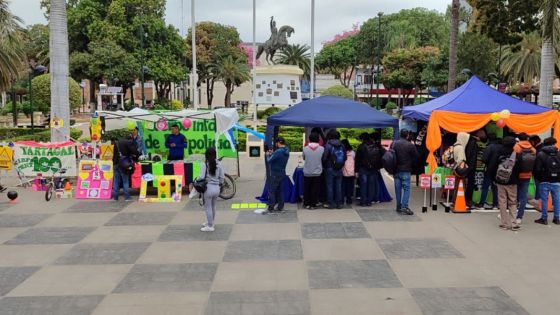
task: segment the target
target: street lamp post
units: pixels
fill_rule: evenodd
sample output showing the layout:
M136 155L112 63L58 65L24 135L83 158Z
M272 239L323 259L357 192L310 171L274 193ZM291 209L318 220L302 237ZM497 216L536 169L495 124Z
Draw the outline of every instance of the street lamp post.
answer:
M379 111L380 108L380 100L379 96L380 82L380 68L381 46L381 17L383 16L383 12L379 12L378 15L378 30L377 51L377 56L376 77L377 87L376 100L376 106Z
M145 60L144 51L144 39L145 35L143 23L144 23L144 17L142 12L141 15L141 26L140 24L141 40L140 42L141 46L141 92L142 104L142 108L145 108L145 91L144 87L145 81L145 68L144 64Z

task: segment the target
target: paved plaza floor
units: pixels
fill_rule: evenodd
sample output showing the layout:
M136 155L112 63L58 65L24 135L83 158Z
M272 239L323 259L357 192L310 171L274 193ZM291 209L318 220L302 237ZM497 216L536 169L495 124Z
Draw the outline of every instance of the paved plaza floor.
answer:
M357 207L340 210L304 210L289 204L284 214L260 215L248 210L231 210L232 203L252 202L262 189L262 162L242 158L241 162L242 176L237 182L238 192L234 200L218 202L216 232L205 233L198 231L205 218L196 199L174 204L149 204L134 202L106 202L67 200L44 202L42 194L19 189L20 197L16 205L0 202L0 314L189 314L226 315L247 314L263 315L330 314L559 314L560 263L560 226L542 226L531 223L538 214L528 213L522 230L516 233L499 229L496 213L450 214L442 210L421 213L422 194L416 189L413 194L414 216L400 216L393 210L394 204L381 204L368 208ZM386 177L388 188L393 182Z

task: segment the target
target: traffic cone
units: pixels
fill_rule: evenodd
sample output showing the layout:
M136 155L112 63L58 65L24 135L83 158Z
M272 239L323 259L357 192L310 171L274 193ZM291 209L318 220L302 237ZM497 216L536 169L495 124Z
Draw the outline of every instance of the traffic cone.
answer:
M456 197L454 205L453 213L470 213L470 212L467 208L466 204L463 180L461 179L458 186Z
M550 193L549 192L548 199L548 203L547 201L548 207L547 206L548 211L546 212L553 212L552 197ZM542 200L539 200L539 211L542 212Z

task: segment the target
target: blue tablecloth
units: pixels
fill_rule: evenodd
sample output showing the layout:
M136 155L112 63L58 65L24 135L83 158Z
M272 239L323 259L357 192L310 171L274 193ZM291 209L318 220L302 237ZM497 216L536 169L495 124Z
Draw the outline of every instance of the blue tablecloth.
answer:
M301 167L297 167L294 171L293 176L292 174L293 186L291 196L289 203L296 203L302 200L303 199L304 191L304 175L303 168Z
M296 203L291 201L292 199L292 193L294 185L293 185L291 180L290 180L289 176L286 175L283 181L283 188L284 198L285 202L290 203ZM256 199L263 203L267 203L268 201L268 190L269 192L268 182L265 182L265 187L264 185L263 191L260 197L256 197Z
M378 177L377 175L378 181L378 193L377 200L380 202L390 202L392 201L392 197L390 195L384 182L382 174L378 171Z

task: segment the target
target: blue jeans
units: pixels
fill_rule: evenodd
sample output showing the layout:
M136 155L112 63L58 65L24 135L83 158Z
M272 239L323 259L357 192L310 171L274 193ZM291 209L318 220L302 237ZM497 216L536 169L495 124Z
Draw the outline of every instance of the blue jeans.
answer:
M129 174L125 173L117 166L118 167L114 167L113 175L114 177L112 192L112 197L114 200L118 200L121 185L123 187L125 199L126 200L130 199L129 186L130 188L130 178Z
M343 191L343 203L345 200L347 204L352 204L353 199L354 195L355 185L355 177L343 177L342 183Z
M277 203L278 205L278 210L283 210L284 206L283 182L285 174L271 174L269 180L268 203L268 209L272 211Z
M554 219L560 218L560 183L553 183L541 182L539 185L540 199L542 203L541 210L542 215L542 219L546 220L548 217L548 197L550 193L552 197L552 202L554 209Z
M411 185L411 172L397 172L394 177L395 185L395 189L397 210L404 209L409 207L409 201Z
M329 167L326 171L326 180L327 200L328 204L332 207L342 205L342 170L336 170Z
M492 205L493 207L497 207L498 203L498 196L497 187L495 183L493 181L492 177L487 174L485 174L482 187L481 193L481 197L479 203L483 205L486 203L488 193L490 186L492 190Z
M524 213L528 199L528 191L530 179L520 179L517 186L518 209L517 215L517 219L522 219L524 215Z
M363 168L359 170L360 192L360 205L364 205L371 204L373 200L376 195L375 188L376 188L375 181L375 177L376 173L372 170L367 169Z

